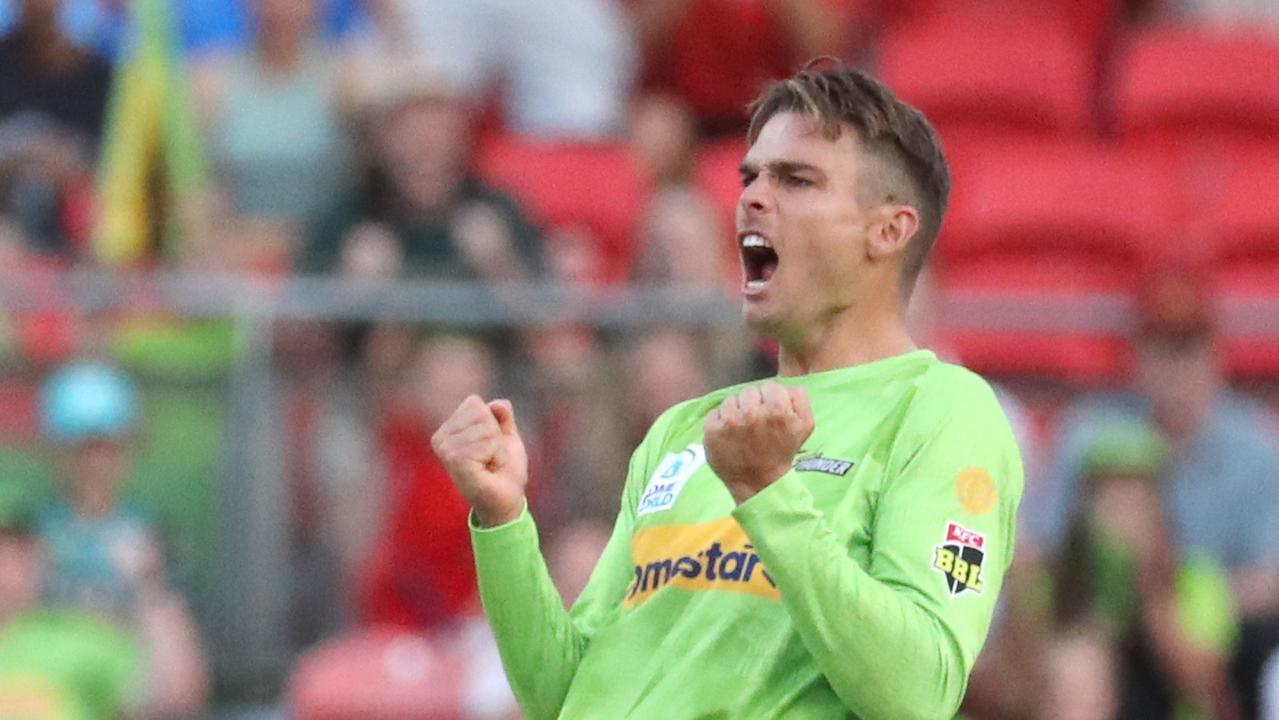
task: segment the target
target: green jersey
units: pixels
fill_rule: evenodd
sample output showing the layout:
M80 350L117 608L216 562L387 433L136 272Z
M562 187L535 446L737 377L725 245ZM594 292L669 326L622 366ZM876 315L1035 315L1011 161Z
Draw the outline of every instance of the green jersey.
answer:
M565 611L538 550L536 529L527 512L507 526L472 530L481 592L514 692L530 720L545 718L732 718L949 718L960 704L970 670L986 636L1001 583L1012 554L1016 510L1022 490L1022 467L1011 431L990 387L976 375L919 351L868 364L778 380L808 390L816 426L788 473L739 506L707 464L702 444L704 419L736 386L678 405L659 418L632 457L616 527L587 587L571 611Z
M30 720L106 720L123 716L132 694L137 692L141 667L140 651L131 638L94 616L76 611L36 611L14 619L0 631L0 718L22 718Z

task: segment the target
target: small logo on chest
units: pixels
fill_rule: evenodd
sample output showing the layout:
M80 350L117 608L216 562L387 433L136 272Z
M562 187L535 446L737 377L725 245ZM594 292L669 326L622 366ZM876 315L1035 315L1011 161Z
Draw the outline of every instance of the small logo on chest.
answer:
M669 453L657 467L642 495L637 508L637 516L667 510L673 507L689 478L704 465L706 460L704 446L699 444L692 444L678 453Z
M835 459L822 456L819 452L800 457L794 465L794 470L798 472L815 472L844 477L850 471L854 464L852 461Z

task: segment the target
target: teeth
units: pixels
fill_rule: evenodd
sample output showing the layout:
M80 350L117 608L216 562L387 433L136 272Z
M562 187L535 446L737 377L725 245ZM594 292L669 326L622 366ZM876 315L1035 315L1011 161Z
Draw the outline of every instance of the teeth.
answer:
M746 283L746 288L754 290L761 289L767 286L768 281L760 279L755 280L751 280Z
M766 239L759 235L754 233L743 236L741 243L743 248L771 248L771 244Z

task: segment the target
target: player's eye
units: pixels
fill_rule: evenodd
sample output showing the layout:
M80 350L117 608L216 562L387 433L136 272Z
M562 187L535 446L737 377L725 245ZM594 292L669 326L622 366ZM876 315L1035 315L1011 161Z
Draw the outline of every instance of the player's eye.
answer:
M806 177L788 174L782 177L782 182L786 185L797 187L808 187L814 184L812 180Z
M742 187L749 187L754 180L758 177L758 173L752 172L742 172L741 177Z

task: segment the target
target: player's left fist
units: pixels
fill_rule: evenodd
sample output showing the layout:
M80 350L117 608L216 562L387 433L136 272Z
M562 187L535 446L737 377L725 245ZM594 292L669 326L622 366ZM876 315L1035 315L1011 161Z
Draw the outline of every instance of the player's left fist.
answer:
M704 426L704 444L708 463L736 500L740 504L784 475L792 466L795 457L815 427L808 396L802 388L784 386L772 380L757 386L752 386L726 398L719 407L709 413Z

